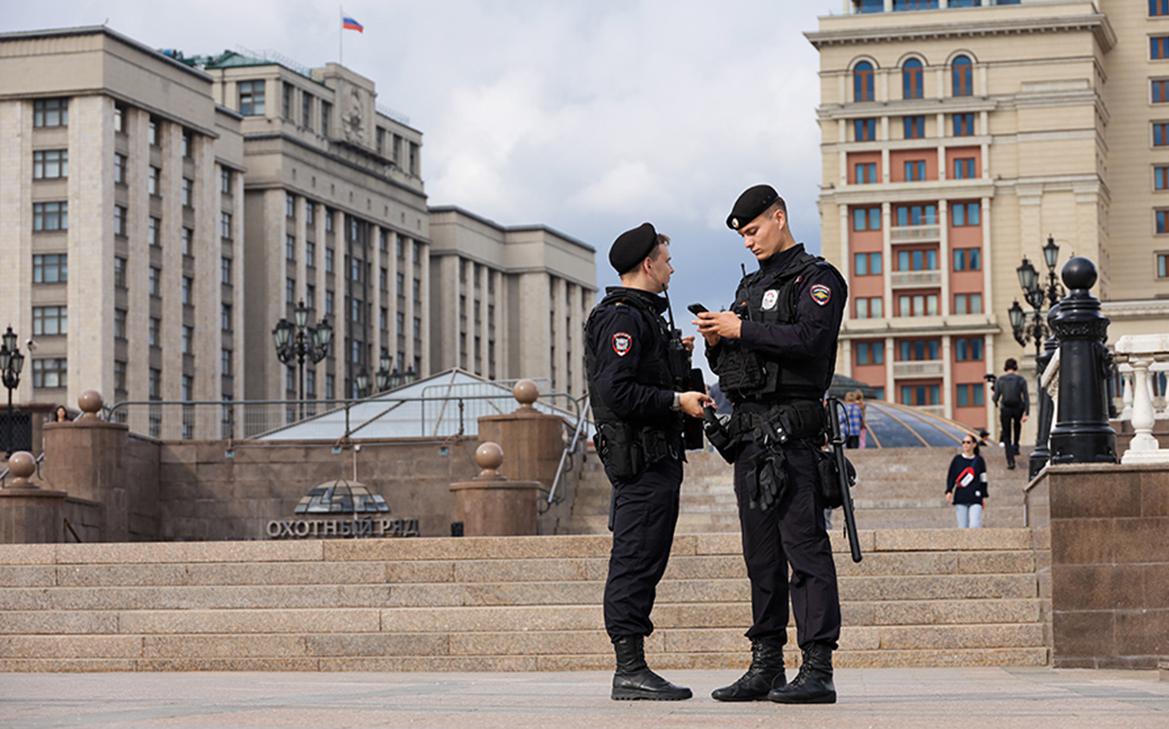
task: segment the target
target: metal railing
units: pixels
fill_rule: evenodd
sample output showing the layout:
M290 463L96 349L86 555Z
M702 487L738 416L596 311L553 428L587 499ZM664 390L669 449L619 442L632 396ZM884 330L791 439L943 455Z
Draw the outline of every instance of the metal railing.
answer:
M557 497L557 491L562 478L567 473L566 465L571 465L571 459L575 456L582 433L587 431L586 425L590 422L586 415L589 411L589 397L586 395L581 406L574 426L572 435L562 452L553 481L549 490L546 503L548 507L562 499Z

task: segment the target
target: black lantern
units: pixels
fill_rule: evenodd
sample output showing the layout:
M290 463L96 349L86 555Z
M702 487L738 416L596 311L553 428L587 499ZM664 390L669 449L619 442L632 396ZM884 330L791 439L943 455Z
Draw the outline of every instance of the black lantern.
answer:
M7 411L6 415L7 429L5 436L5 450L11 456L12 449L14 416L13 411L13 391L18 388L23 367L24 354L17 348L18 336L9 325L0 339L0 379L7 392Z
M289 367L296 366L298 370L298 400L302 401L299 410L303 419L303 403L305 391L304 374L305 359L309 359L315 365L327 356L332 342L333 334L331 325L325 320L318 322L315 326L308 323L312 310L301 299L294 310L293 322L282 318L277 323L272 333L279 361Z
M356 377L356 384L359 398L367 397L370 380L368 372L363 368Z
M1025 256L1016 270L1020 287L1026 292L1031 291L1036 285L1038 275L1036 269Z
M1042 249L1045 263L1050 272L1054 270L1058 260L1059 250L1059 246L1055 242L1053 236L1049 235L1047 242Z

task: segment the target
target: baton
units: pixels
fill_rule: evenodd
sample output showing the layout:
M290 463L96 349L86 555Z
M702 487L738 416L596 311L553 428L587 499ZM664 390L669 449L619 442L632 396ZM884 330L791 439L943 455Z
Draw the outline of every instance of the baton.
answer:
M839 413L848 416L841 401L836 398L828 398L828 409L832 451L842 495L842 503L845 525L845 533L849 542L852 561L861 563L862 557L857 530L851 491L851 487L844 450L844 440L840 425Z

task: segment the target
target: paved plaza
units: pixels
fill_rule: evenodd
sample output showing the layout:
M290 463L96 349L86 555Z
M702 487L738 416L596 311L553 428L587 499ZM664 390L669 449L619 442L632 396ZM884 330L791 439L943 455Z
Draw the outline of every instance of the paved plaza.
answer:
M581 727L812 727L904 727L1004 729L1044 727L1169 728L1169 682L1159 681L1156 672L1056 670L1042 668L900 669L838 670L836 684L842 697L836 706L784 707L768 703L720 704L709 698L709 690L736 677L727 671L673 671L668 676L695 689L696 699L677 703L613 702L606 697L609 674L596 672L558 673L357 674L309 673L0 674L0 725L9 729L61 727L439 727L574 729Z

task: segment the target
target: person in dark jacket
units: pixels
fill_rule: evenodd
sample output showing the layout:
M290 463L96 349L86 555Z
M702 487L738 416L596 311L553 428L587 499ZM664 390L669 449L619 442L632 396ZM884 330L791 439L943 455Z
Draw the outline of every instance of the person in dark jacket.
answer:
M996 380L994 386L993 402L999 408L1001 433L999 437L1005 448L1008 469L1016 468L1015 459L1019 453L1019 444L1022 424L1029 418L1029 403L1027 383L1023 377L1017 374L1017 361L1013 358L1008 358L1004 364L1005 374Z
M946 482L946 501L955 507L958 528L981 528L982 517L988 495L988 486L986 464L982 457L976 453L977 441L974 435L966 434L962 440L961 453L955 455L950 464Z

